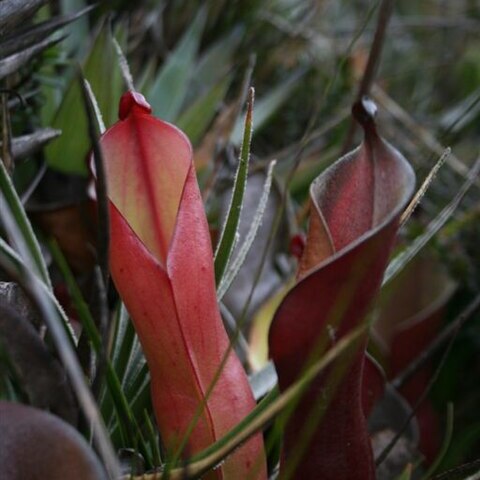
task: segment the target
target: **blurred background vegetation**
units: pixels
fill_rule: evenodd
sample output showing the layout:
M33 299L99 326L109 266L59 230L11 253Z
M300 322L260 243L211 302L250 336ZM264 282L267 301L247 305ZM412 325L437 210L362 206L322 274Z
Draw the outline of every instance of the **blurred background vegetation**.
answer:
M14 184L42 239L54 238L61 249L50 262L55 265L64 254L86 301L95 306L91 285L95 234L88 218L88 178L87 157L90 147L85 113L75 69L79 63L90 83L107 127L116 121L118 100L125 87L113 37L126 56L136 88L146 96L157 116L175 123L187 132L194 146L196 164L215 240L236 165L237 150L241 139L245 85L252 84L256 89L251 175L264 175L269 161L276 158L275 182L262 236L267 239L280 205L285 207L279 227L281 234L256 286L244 331L247 342L263 314L257 312L288 281L294 268L289 239L305 230L309 184L324 168L341 156L350 124L350 107L354 102L372 43L380 0L241 0L101 1L63 28L54 28L48 39L56 40L3 77L3 88L16 94L1 93L10 108L11 150L15 159ZM412 162L420 184L449 145L452 150L402 234L399 250L427 231L431 223L460 190L479 155L480 125L480 3L476 0L405 0L397 2L388 28L376 82L371 93L378 106L378 124L383 136ZM447 402L455 404L455 427L450 446L439 468L443 470L477 458L480 451L480 316L477 312L461 330L429 396L442 420ZM480 291L480 182L478 178L445 224L423 249L446 269L457 287L448 304L442 323L451 322ZM94 3L84 0L41 1L23 24L3 33L4 38L21 34L30 25L82 11ZM259 260L249 258L243 274L229 292L246 292L252 287ZM144 384L147 373L142 362L132 372L127 397ZM233 317L241 318L248 293L223 301ZM65 295L64 268L52 268L57 295ZM148 402L148 390L144 386L136 411L140 420ZM116 445L123 445L112 419L107 416ZM116 366L122 375L133 365L122 360ZM0 396L9 398L8 382L4 377ZM261 194L261 183L252 183L251 195ZM111 400L104 398L103 411L108 412ZM71 318L80 316L72 305ZM1 53L4 60L13 52Z

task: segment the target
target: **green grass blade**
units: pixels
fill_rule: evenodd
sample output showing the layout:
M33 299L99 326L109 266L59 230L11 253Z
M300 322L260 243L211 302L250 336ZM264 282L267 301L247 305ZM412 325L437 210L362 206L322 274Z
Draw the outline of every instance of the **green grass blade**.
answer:
M112 352L112 362L119 378L123 384L123 380L127 366L133 350L136 335L123 302L119 306L116 320L117 328L114 336Z
M129 403L131 411L135 418L142 418L142 412L146 409L152 410L151 403L150 382L148 376L148 370L145 366L146 373L145 377L142 381L140 375L132 385L132 388L125 390L127 398L129 398ZM121 436L120 424L117 421L112 423L111 428L111 436L114 441ZM148 456L144 458L148 460Z
M217 292L218 301L220 300L227 291L241 268L250 250L259 228L266 208L272 182L273 170L276 162L272 161L269 166L261 197L251 225L244 242L240 248L237 255L225 273L218 287Z
M121 358L127 356L124 362L126 364L133 340L133 335L127 335L126 331L129 324L128 316L123 313L125 309L122 303L119 303L112 320L114 326L113 335L109 357L113 367L122 386L123 371ZM117 421L118 417L115 412L112 396L107 391L103 390L103 394L100 400L101 409L110 431L112 430L112 426ZM122 347L127 349L126 353L122 353ZM124 343L127 346L123 347Z
M75 334L67 317L63 309L54 295L52 289L44 283L40 281L40 283L45 295L49 297L49 300L53 303L61 321L70 343L73 347L76 345L77 341ZM10 263L18 274L20 275L23 269L27 268L27 265L17 252L0 237L0 252Z
M144 422L145 424L150 446L152 451L152 455L154 463L154 465L161 465L161 456L159 447L158 442L158 435L147 410L144 410Z
M479 156L468 172L467 177L454 197L432 221L426 227L425 232L415 238L407 248L394 257L387 267L383 280L383 286L393 279L423 248L444 226L452 216L471 187L477 180L480 170L480 158Z
M37 239L33 231L33 229L6 169L2 161L0 159L0 201L2 216L4 211L8 208L12 215L21 234L18 238L18 245L16 245L22 257L32 271L36 272L50 290L52 287L46 264L44 259Z
M117 330L115 334L114 345L112 351L112 363L129 403L132 404L139 390L147 378L149 373L145 358L136 332L125 307L122 302L119 309L117 324Z
M254 89L250 88L246 114L244 125L244 132L238 167L236 172L232 195L226 219L215 254L215 272L216 284L219 285L229 262L235 244L247 180L250 155L250 148L252 135L253 117Z
M426 480L430 479L437 469L448 450L452 437L453 433L454 415L454 409L452 403L448 403L447 408L447 415L445 431L444 439L441 446L440 450L437 455L437 456L433 462L429 467L427 471L421 478L421 480Z

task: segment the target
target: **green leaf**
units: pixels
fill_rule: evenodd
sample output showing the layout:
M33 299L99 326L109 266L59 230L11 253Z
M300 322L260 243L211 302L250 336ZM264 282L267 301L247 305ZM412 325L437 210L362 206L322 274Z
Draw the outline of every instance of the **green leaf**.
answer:
M247 180L250 155L250 149L252 134L254 91L253 87L250 90L245 119L243 140L240 155L238 167L236 173L231 200L226 219L217 247L215 254L215 270L216 284L219 285L229 262L231 254L235 245L245 190Z
M146 62L141 71L138 75L136 81L136 89L140 92L145 92L150 90L152 85L155 78L155 74L156 66L154 59L150 57Z
M200 96L196 102L192 104L190 108L183 113L176 122L178 127L186 133L193 145L198 143L207 129L217 110L218 106L225 96L231 81L231 77L226 77L215 85L204 95Z
M165 63L159 72L147 96L155 115L167 121L173 121L178 116L185 98L193 69L194 62L207 16L205 8L201 8L195 19L174 50L168 57Z
M53 126L62 130L62 135L48 146L45 151L48 165L52 168L67 173L87 176L88 172L86 158L90 150L90 142L87 129L87 119L84 110L81 92L78 79L74 77L67 88L66 92L52 122ZM110 126L117 118L117 106L124 87L118 62L118 58L112 42L110 28L106 24L100 31L85 61L83 69L84 75L90 84L96 98L106 126ZM124 40L126 36L126 29L120 28L117 37Z
M4 210L8 208L12 215L21 234L17 240L17 245L15 245L28 267L37 274L50 289L52 288L50 279L45 261L41 252L40 246L34 232L26 213L2 161L0 159L0 202L2 217L4 216Z
M230 33L221 38L213 45L201 55L195 66L187 95L187 101L190 105L191 100L203 95L205 91L209 90L228 74L232 67L233 61L233 56L243 37L244 29L241 27L237 27Z

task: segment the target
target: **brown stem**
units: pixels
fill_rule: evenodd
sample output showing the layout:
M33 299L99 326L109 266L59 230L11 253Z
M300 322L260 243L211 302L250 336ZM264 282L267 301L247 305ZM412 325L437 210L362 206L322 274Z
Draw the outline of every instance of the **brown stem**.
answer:
M364 96L368 96L377 72L385 39L387 27L393 11L395 0L383 0L380 9L373 41L371 46L367 63L356 97L356 102L360 101ZM356 130L356 123L351 121L343 147L343 154L350 150L354 135Z

